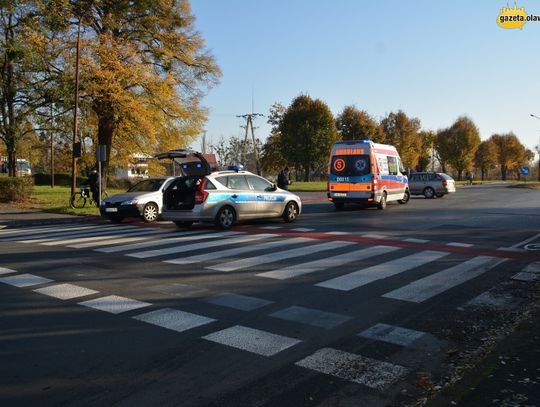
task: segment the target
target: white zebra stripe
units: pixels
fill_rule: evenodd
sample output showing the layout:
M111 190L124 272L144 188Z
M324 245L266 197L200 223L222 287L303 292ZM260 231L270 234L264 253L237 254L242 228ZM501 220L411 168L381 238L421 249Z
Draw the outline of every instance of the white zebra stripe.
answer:
M450 253L435 251L423 251L401 258L397 259L353 272L327 281L316 284L316 286L345 291L349 291L377 280L393 276L400 273L413 269L448 255Z

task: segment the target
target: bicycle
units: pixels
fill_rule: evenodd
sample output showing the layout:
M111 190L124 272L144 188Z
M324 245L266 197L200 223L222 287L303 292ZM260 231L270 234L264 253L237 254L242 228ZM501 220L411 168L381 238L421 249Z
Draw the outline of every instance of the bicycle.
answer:
M90 187L87 185L83 185L80 187L80 191L74 193L70 198L70 204L71 208L76 209L84 208L87 202L96 206L99 205L94 200L92 196ZM102 191L102 195L105 197L108 197L108 193L106 191Z

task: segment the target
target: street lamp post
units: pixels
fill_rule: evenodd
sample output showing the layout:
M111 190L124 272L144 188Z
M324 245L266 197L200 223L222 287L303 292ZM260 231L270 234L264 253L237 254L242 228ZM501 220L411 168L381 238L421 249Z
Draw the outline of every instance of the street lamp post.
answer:
M538 181L540 181L540 127L539 130L539 138L537 147L538 159L539 160L538 163ZM540 117L537 116L533 114L530 114L530 116L537 119L538 120L540 120Z

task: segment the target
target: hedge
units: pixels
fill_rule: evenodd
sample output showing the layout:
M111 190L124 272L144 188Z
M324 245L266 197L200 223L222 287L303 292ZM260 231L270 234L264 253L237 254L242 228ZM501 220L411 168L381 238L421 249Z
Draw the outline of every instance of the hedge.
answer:
M125 178L109 177L107 185L109 188L122 189L126 190L142 179L139 178L132 178L134 179ZM55 182L55 185L62 186L71 186L71 174L67 173L57 173L54 178ZM51 185L51 178L50 174L38 173L33 175L35 185ZM77 187L88 183L88 177L82 176L77 176Z
M71 178L72 180L71 174L67 173L55 173L54 176L55 185L62 186L71 186ZM51 174L38 173L33 175L35 185L51 185ZM79 186L87 183L87 177L81 176L77 176L77 185Z
M11 202L22 201L29 198L31 195L33 187L33 181L32 177L28 176L22 176L18 177L0 177L0 202Z

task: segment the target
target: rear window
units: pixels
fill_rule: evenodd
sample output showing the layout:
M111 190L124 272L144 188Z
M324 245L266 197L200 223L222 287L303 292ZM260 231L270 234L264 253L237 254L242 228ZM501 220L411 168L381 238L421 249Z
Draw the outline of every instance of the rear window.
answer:
M203 189L208 190L213 190L217 189L215 185L208 179L206 179L205 188Z
M439 173L438 175L442 177L443 179L448 180L453 180L453 178L448 175L444 173Z
M370 155L337 155L332 157L331 164L330 172L334 175L341 176L361 176L370 174L371 170Z

